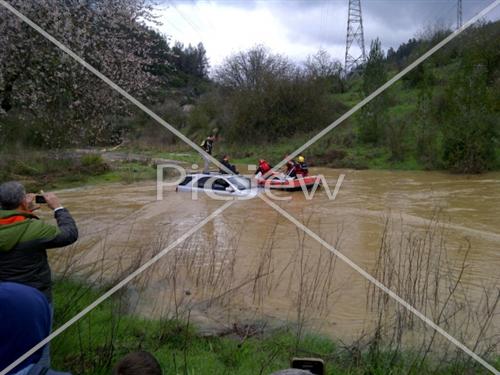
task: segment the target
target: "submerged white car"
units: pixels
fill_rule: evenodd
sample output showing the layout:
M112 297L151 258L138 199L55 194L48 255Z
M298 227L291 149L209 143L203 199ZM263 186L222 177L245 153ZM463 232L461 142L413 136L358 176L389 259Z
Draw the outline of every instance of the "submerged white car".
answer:
M188 174L181 183L177 186L176 191L185 192L194 192L213 193L221 195L251 198L256 196L258 192L258 188L252 186L250 178L237 175L221 174L213 174L198 173L194 174Z

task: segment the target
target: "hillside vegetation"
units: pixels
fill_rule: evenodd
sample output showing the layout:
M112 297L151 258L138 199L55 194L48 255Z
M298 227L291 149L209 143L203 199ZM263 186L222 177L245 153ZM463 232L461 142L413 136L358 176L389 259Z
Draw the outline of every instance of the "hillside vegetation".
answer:
M230 56L209 75L209 64L202 43L195 47L171 42L148 25L155 18L143 0L128 0L116 3L94 1L95 6L70 3L62 10L55 0L39 2L11 1L15 6L115 82L198 143L216 129L219 135L216 154L229 153L236 159L268 158L274 163L329 124L450 33L448 29L428 32L386 52L382 50L379 39L372 41L367 62L356 71L346 75L341 64L322 49L299 64L260 45ZM475 173L500 168L498 135L500 92L500 22L479 23L465 32L309 149L306 154L311 163L335 167L425 169L445 169L456 172ZM77 147L115 146L146 151L188 150L178 140L101 81L42 37L1 9L0 14L7 21L0 26L0 47L4 52L0 57L0 142L3 153L24 149L65 149Z

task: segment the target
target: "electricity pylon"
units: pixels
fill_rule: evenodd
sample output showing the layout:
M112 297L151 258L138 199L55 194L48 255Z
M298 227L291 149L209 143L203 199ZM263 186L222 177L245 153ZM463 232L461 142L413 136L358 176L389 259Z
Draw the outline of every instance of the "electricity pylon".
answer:
M345 74L347 74L355 68L366 61L365 45L364 40L363 24L362 19L361 4L360 0L349 0L348 21L347 30L345 60Z

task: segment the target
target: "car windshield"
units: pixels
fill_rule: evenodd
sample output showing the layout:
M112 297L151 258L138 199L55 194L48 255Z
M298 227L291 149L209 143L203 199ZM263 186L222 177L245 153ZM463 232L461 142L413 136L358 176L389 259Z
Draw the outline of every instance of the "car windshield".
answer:
M232 176L234 177L229 177L228 180L240 190L250 189L251 188L251 184L250 179L238 176Z

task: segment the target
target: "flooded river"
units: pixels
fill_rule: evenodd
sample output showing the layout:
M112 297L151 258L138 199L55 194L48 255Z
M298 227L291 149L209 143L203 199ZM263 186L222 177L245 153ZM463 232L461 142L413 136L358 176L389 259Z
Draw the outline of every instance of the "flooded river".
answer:
M322 189L310 201L300 192L290 193L292 200L279 202L280 206L364 269L395 289L429 316L437 316L434 304L440 304L456 280L461 279L454 305L463 301L461 311L470 314L476 313L485 297L485 290L494 300L499 287L500 251L500 172L476 176L460 176L436 172L331 170L318 168L312 172L324 174L333 189L340 173L346 174L344 181L335 200L330 200ZM236 321L251 320L300 323L307 328L347 341L352 340L371 328L378 316L376 308L368 303L369 282L294 226L259 198L235 203L162 259L128 288L131 309L136 313L153 317L190 313L191 318L205 327L230 326ZM128 185L107 185L62 191L59 195L78 221L82 236L76 246L66 252L54 252L50 259L57 270L101 282L122 278L225 203L204 196L192 201L190 193L178 193L172 188L166 190L162 201L156 201L156 182L145 182ZM436 259L439 251L439 264L436 268L425 266L426 278L417 278L414 264L406 259L396 268L393 260L420 254L419 264L425 265L427 259ZM497 311L488 327L492 334L499 334L500 316ZM439 296L429 303L430 289L437 279L440 274ZM403 285L409 279L415 280L411 294ZM390 259L380 260L380 249L392 254ZM396 305L389 302L387 307L397 309ZM463 258L467 252L467 261L463 267Z

